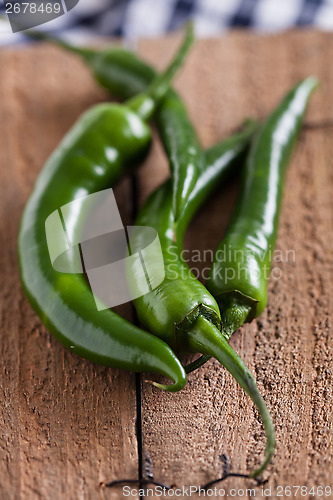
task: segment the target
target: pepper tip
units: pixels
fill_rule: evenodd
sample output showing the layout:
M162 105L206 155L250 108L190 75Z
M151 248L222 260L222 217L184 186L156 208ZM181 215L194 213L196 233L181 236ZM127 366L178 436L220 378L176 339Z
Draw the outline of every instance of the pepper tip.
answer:
M149 380L144 381L158 388L168 392L177 392L181 390L185 387L187 379L186 375L185 377L177 380L172 384L168 385L162 384Z

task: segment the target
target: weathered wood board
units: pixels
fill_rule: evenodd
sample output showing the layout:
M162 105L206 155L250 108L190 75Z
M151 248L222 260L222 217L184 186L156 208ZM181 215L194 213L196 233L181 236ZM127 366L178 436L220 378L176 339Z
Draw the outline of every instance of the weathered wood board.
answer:
M82 111L95 102L107 99L108 95L98 88L81 62L56 48L45 45L31 48L0 50L0 175L1 237L0 382L0 499L56 499L123 498L122 489L106 490L100 483L117 478L138 477L139 457L149 454L155 479L170 485L199 485L221 474L220 454L227 454L234 470L248 471L263 453L265 440L259 418L250 400L217 362L211 361L190 376L188 386L179 394L167 394L153 388L142 379L141 391L133 374L98 367L67 352L46 330L25 299L19 283L16 248L19 217L37 174L49 154ZM333 126L303 132L288 172L277 247L280 258L274 264L275 273L270 282L269 306L260 319L244 327L233 335L231 342L255 375L275 422L277 437L277 451L267 474L269 480L265 488L272 487L270 498L278 498L277 486L333 486L332 370L333 214ZM289 87L308 74L316 74L322 83L310 106L306 122L333 120L333 34L303 31L271 36L262 36L249 33L232 33L218 39L197 42L176 85L185 100L203 145L207 147L226 136L241 124L245 117L263 118ZM186 239L189 255L215 248L227 225L237 193L236 182L219 189L192 224ZM139 204L168 174L167 163L157 142L150 157L138 174ZM177 44L175 36L160 40L141 42L139 53L162 70ZM129 221L132 204L129 182L125 180L117 190L118 201L125 221ZM254 482L229 478L222 486L226 491L250 488ZM211 262L207 251L205 261L190 264L202 274ZM141 429L137 429L138 403L141 407ZM255 496L263 498L260 487Z

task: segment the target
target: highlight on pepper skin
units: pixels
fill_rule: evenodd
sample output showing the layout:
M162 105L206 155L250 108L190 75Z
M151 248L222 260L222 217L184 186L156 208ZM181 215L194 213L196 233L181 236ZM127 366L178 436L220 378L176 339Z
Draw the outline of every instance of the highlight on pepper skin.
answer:
M157 231L153 228L133 226L122 227L123 225L112 188L80 197L51 213L45 221L45 230L51 265L55 271L65 273L85 273L91 288L95 300L96 306L99 311L129 302L151 291L163 282L165 276L162 251ZM71 226L72 212L85 213L85 218L79 240ZM131 242L140 240L140 246L133 254L131 250ZM136 280L130 279L135 272Z

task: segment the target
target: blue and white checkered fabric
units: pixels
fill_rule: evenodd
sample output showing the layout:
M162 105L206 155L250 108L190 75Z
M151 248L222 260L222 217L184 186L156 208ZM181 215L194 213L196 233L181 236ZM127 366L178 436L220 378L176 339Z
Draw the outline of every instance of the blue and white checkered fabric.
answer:
M319 29L329 30L333 29L333 0L79 0L78 4L70 11L54 20L40 26L39 29L67 39L74 43L85 43L97 36L121 36L129 40L134 40L144 37L155 37L178 28L191 16L195 21L196 33L199 37L215 36L222 32L231 28L249 28L265 32L269 32L288 29L295 27L313 26ZM26 41L23 33L12 34L9 21L0 21L0 44L10 44ZM3 14L5 0L0 0L1 8Z

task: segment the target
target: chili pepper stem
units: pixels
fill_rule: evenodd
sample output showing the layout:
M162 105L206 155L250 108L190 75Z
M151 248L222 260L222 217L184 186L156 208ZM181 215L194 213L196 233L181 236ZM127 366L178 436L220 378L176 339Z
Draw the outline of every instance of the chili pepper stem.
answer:
M146 121L150 119L154 113L158 104L167 92L170 86L171 81L182 64L194 40L194 33L193 22L190 21L187 25L185 37L183 42L176 54L167 68L163 73L157 75L145 92L136 95L127 101L126 105L133 111L137 113L142 119ZM72 45L62 40L42 32L34 30L29 30L24 33L31 39L47 41L55 44L82 57L88 63L92 62L98 53L96 50L78 47Z
M32 30L28 30L23 33L27 36L32 39L40 41L44 41L56 44L58 46L66 50L74 53L80 56L88 63L92 58L96 56L96 51L92 49L84 48L73 46L65 41L61 39L59 39L41 31Z
M175 383L174 384L166 385L162 384L149 380L145 380L145 382L149 383L160 389L170 392L177 392L184 388L186 384L187 380L186 374L181 378L175 379Z
M253 376L249 370L241 359L214 325L204 317L200 316L187 333L187 339L189 350L207 354L215 358L228 370L238 383L251 398L258 409L263 422L267 440L265 451L265 458L261 466L250 473L250 478L255 478L263 472L269 463L273 455L275 447L275 433L271 417L265 403L260 394Z
M145 93L139 94L130 99L126 104L131 110L135 112L144 120L149 120L153 114L158 104L168 91L171 82L174 76L182 64L194 40L193 22L188 22L185 37L183 42L173 59L165 71L161 74L157 75Z

